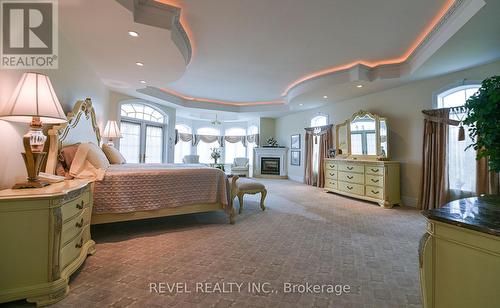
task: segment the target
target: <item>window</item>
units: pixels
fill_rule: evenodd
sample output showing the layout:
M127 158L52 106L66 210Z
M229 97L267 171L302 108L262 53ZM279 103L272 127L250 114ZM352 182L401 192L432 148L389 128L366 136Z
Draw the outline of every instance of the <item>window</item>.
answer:
M177 144L175 145L174 154L174 163L183 163L183 160L184 156L192 154L191 153L192 145L192 141L186 142L179 140ZM179 133L186 133L191 134L192 132L191 128L188 126L183 124L179 124L175 126L175 128Z
M161 163L165 160L164 141L164 132L167 121L167 117L160 111L152 107L145 104L135 103L129 104L122 104L120 109L121 119L120 127L123 137L120 141L120 150L128 163Z
M225 164L229 164L233 163L235 157L246 157L246 149L242 142L232 143L225 141L224 145L225 159ZM225 130L225 136L246 136L246 129L242 128L229 128Z
M448 168L450 189L452 198L455 199L474 195L476 190L476 163L475 159L476 153L473 149L469 149L465 152L465 148L472 143L468 133L468 127L464 125L466 138L464 141L458 141L458 135L459 127L455 126L449 126L448 151ZM450 89L442 93L437 96L437 107L440 108L463 106L468 98L475 93L479 89L480 85L465 85ZM464 115L459 114L457 115L450 115L450 118L457 120L463 119Z
M203 141L200 141L197 146L197 155L199 155L199 162L202 163L212 163L214 162L210 155L211 155L212 150L210 149L214 148L218 148L220 147L219 142L215 141L211 143L207 143ZM197 129L197 134L200 135L205 135L220 136L220 130L216 128L212 127L205 127Z
M313 153L312 151L313 159L313 182L316 183L319 169L319 140L318 142L316 141L317 137L312 137L316 140L313 141ZM321 114L316 116L311 119L311 127L316 127L323 126L328 124L328 116L326 115Z
M255 147L258 146L257 144L252 142L253 143L247 143L247 156L249 160L250 170L251 173L253 169L253 167L252 169L253 163L253 152ZM259 130L257 126L255 125L251 125L247 130L247 135L254 135L259 133Z

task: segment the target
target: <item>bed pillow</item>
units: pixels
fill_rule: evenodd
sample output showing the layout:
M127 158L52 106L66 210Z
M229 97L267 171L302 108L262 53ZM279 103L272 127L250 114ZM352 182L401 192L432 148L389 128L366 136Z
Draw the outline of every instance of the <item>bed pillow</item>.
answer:
M113 146L108 145L103 143L102 148L102 149L104 153L109 161L110 164L125 164L126 160L120 152Z
M102 169L107 169L110 165L110 163L106 156L100 147L95 144L91 142L87 143L79 146L88 146L89 150L87 155L87 159L95 168Z
M72 145L66 146L64 147L60 150L58 159L61 163L63 168L67 171L70 169L76 153L80 144L81 143L77 143Z
M93 143L84 143L79 146L77 151L69 173L72 176L79 179L82 178L99 181L103 179L107 168L109 167L109 162L106 157L102 150L98 146Z

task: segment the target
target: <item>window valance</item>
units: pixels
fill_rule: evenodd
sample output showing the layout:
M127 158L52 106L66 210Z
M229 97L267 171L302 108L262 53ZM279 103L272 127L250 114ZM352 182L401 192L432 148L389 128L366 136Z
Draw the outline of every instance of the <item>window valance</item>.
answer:
M254 134L243 136L226 136L204 135L198 134L180 133L176 129L176 134L175 143L176 145L179 141L188 142L192 142L192 146L197 146L200 141L207 143L212 143L217 141L222 148L224 145L224 141L231 143L235 143L240 142L246 147L248 143L252 143L259 144L259 134Z

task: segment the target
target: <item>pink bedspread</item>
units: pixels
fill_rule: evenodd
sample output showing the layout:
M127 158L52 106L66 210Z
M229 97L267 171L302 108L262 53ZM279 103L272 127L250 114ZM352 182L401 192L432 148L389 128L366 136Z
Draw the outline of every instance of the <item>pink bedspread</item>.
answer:
M229 187L227 177L221 170L197 165L163 164L125 164L123 165L112 165L106 172L103 180L95 182L93 213L119 213L162 209L202 203L220 203L227 210L229 202Z

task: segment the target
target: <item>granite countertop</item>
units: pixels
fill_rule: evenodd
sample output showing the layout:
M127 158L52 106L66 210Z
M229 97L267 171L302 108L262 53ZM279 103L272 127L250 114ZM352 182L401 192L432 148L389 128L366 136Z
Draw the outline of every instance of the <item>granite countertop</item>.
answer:
M425 210L421 213L429 219L435 220L484 233L500 236L500 195L488 195L486 196L467 198L453 201L448 203L441 208L429 210Z

